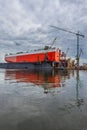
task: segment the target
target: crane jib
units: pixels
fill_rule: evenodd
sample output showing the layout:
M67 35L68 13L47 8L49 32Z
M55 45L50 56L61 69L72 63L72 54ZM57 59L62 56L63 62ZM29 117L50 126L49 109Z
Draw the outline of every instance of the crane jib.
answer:
M61 28L54 26L50 26L56 29L64 31L70 33L75 34L77 37L77 59L76 57L77 61L77 68L79 68L79 60L80 56L79 49L79 36L84 38L85 36L79 33L81 32L77 31L79 32L73 32L66 29Z
M70 31L59 27L54 26L50 26L50 27L55 28L59 30L60 30L70 33L81 36L82 37L86 37L78 32L80 31L76 32L78 33Z

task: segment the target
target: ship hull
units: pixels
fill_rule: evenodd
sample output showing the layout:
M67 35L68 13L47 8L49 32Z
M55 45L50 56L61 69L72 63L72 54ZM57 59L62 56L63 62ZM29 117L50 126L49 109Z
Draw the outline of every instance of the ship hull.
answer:
M7 64L3 63L5 64L0 64L0 68L15 69L44 69L42 68L50 69L55 68L60 69L64 69L66 65L64 64L66 63L62 63L61 58L61 50L53 48L52 49L44 50L35 51L31 52L21 53L6 55L5 58L5 62L6 60Z
M23 53L12 55L6 55L5 58L6 63L7 62L14 63L12 62L17 63L23 62L34 63L38 63L39 62L40 63L48 60L49 62L56 61L54 62L59 62L60 60L60 50L50 50L46 51L37 52L27 53Z
M51 64L44 62L46 63L39 64L41 63L35 64L37 63L0 63L0 68L9 69L31 69L29 70L33 69L37 69L46 68L50 68L51 69L52 68Z
M66 67L61 66L59 67L54 65L56 64L57 66L58 62L55 62L53 65L53 62L49 62L35 63L30 63L26 62L28 63L0 63L0 68L5 69L22 69L35 70L33 69L37 70L35 69L39 70L44 69L42 70L48 69L46 70L55 68L58 69L65 69Z

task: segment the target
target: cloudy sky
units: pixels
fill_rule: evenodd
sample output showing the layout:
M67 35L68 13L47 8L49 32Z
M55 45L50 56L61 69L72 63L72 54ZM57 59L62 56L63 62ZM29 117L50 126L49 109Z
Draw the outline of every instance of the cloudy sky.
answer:
M81 57L81 61L86 62L83 60L87 58L87 50L86 52L87 44L87 0L38 0L0 0L0 60L4 62L4 57L5 53L14 53L20 51L26 51L31 50L37 48L41 48L45 46L46 45L51 45L54 38L57 37L57 39L54 45L55 46L61 49L66 52L67 48L69 48L68 54L67 55L71 57L75 57L76 55L76 36L72 34L58 30L54 28L50 27L51 25L67 29L75 32L80 31L82 35L83 33L85 36L85 38L80 38L80 47L83 51L83 55Z

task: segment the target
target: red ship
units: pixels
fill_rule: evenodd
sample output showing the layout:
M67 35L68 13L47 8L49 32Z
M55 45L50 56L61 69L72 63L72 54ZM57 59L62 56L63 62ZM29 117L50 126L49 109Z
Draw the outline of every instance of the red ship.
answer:
M44 49L40 49L28 52L20 52L15 54L11 54L5 55L5 60L6 62L15 63L41 63L45 61L52 62L56 62L57 63L61 62L65 60L66 56L64 52L60 52L62 51L60 49L52 48L47 46L46 45Z

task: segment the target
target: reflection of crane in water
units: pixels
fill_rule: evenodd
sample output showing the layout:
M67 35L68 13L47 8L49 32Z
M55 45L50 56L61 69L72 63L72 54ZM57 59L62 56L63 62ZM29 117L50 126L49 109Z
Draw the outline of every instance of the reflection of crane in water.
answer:
M76 104L80 109L80 107L83 103L84 102L82 98L79 98L79 88L81 84L79 73L79 70L77 70L76 73Z
M70 33L74 34L75 36L76 34L77 40L77 54L76 58L77 62L77 67L79 67L79 60L80 56L78 55L80 55L79 48L79 37L83 37L84 39L84 35L82 34L80 34L79 30L78 32L74 32L61 28L54 26L50 26L59 30L60 30Z

